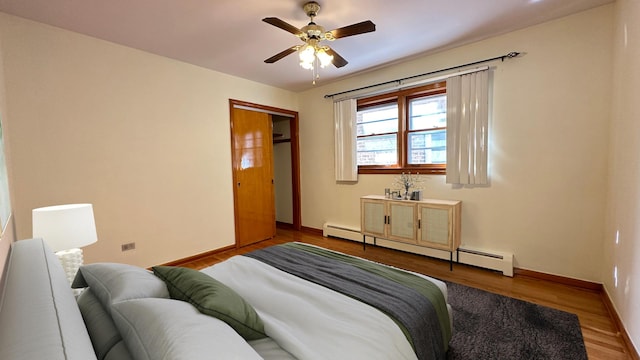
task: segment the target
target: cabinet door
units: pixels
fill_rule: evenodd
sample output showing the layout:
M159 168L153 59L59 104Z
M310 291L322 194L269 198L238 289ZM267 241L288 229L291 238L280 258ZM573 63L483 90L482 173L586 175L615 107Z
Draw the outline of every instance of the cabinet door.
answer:
M420 230L419 228L418 244L444 250L453 251L452 246L452 208L427 205L420 205L419 208Z
M362 233L368 235L379 237L385 237L385 218L386 214L385 209L385 203L381 201L371 200L363 200L361 202L361 223Z
M388 203L388 213L390 217L387 237L390 239L409 243L416 244L416 208L413 203L393 202Z

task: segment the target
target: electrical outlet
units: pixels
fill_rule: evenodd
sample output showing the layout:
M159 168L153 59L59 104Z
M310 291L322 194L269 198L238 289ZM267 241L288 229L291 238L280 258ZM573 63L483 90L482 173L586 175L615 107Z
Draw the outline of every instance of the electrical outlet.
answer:
M123 244L121 246L121 251L125 251L134 250L135 248L135 242L131 242L133 243L129 243Z

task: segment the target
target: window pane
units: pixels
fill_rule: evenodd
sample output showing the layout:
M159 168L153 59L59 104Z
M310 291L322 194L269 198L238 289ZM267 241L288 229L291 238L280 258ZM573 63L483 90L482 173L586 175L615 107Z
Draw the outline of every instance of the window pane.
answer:
M422 131L409 133L408 148L408 164L442 164L446 163L446 130L440 130Z
M388 134L390 135L373 136L362 138L358 138L357 143L357 165L392 165L397 163L397 134Z
M389 104L368 108L357 112L357 135L362 136L389 133L398 131L398 116L397 103L394 104Z
M446 94L437 95L413 99L409 101L409 130L422 130L446 127Z

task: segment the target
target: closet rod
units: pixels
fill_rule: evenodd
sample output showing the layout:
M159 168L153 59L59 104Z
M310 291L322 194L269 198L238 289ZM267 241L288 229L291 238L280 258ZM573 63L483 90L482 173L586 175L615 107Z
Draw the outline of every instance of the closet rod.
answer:
M398 79L384 82L344 91L336 93L330 94L325 95L324 98L330 98L336 96L367 89L380 86L385 85L396 83L398 84L403 81L425 76L447 71L458 69L465 67L476 65L496 60L504 61L506 57L507 58L516 58L521 53L513 51L503 55L495 57L455 66L443 69L433 71L421 74Z

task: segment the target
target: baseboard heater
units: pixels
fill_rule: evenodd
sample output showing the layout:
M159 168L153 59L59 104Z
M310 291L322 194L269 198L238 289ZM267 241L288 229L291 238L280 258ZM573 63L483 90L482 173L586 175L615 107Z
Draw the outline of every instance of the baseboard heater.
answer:
M500 271L506 276L513 277L513 254L504 252L482 250L477 248L466 245L462 245L458 250L458 261L461 263L490 269Z
M359 229L341 225L326 223L323 226L323 237L334 237L356 241L362 242L363 239Z
M489 251L470 246L462 245L454 256L454 261L465 264L500 271L506 276L513 277L513 254L504 252L494 251ZM360 229L343 225L328 223L323 224L323 236L340 238L355 241L362 242L363 240ZM415 252L424 255L449 260L449 253L432 249L378 239L378 244L410 252Z

